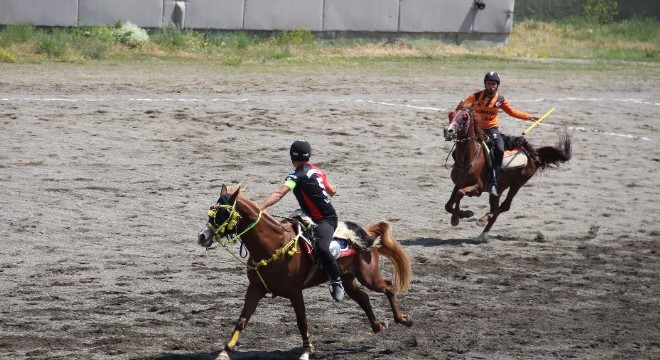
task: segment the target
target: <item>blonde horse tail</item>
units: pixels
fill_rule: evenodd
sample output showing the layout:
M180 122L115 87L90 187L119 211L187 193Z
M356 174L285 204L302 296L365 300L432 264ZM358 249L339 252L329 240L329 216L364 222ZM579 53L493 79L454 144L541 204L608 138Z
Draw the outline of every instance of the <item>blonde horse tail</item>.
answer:
M393 236L391 226L388 221L381 221L377 223L369 225L365 230L372 237L378 239L374 246L377 246L378 252L387 258L393 266L393 283L395 290L395 294L401 294L406 292L410 284L412 277L412 268L410 258L399 242Z

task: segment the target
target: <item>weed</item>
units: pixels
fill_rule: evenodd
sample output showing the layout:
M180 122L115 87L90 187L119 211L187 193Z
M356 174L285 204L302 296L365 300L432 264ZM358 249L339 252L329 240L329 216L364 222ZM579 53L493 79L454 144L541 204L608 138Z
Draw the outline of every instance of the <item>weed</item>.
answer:
M16 57L13 53L8 50L1 48L0 49L0 62L3 63L12 63L16 62Z

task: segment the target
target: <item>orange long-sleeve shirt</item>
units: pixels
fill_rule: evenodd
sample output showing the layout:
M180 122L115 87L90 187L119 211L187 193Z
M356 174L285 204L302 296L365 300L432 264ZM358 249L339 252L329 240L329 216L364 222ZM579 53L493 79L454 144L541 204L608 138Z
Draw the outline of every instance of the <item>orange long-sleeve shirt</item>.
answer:
M485 90L471 94L458 106L470 109L473 113L476 123L480 129L486 129L499 126L498 113L500 109L504 110L508 115L525 120L531 120L531 116L528 114L517 110L512 107L505 98L496 93L491 97L489 97Z

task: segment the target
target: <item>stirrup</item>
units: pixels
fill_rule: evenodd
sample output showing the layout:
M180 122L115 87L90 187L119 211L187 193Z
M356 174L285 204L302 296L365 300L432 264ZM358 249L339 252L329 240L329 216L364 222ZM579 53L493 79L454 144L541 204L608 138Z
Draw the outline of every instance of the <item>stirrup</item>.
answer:
M344 296L344 289L341 280L336 280L338 281L333 281L331 284L331 294L334 300L338 302L342 301Z

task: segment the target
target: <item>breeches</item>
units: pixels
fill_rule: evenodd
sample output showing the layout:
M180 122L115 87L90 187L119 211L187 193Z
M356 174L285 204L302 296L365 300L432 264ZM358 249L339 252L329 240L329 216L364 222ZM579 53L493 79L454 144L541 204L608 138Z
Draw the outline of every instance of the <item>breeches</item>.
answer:
M317 223L315 230L315 234L317 243L317 254L325 271L327 272L330 277L331 281L338 279L340 274L335 258L331 254L329 249L337 223L337 219L327 219Z
M497 127L491 128L482 130L494 141L493 154L493 167L496 169L501 169L502 164L503 160L504 148L504 141Z

